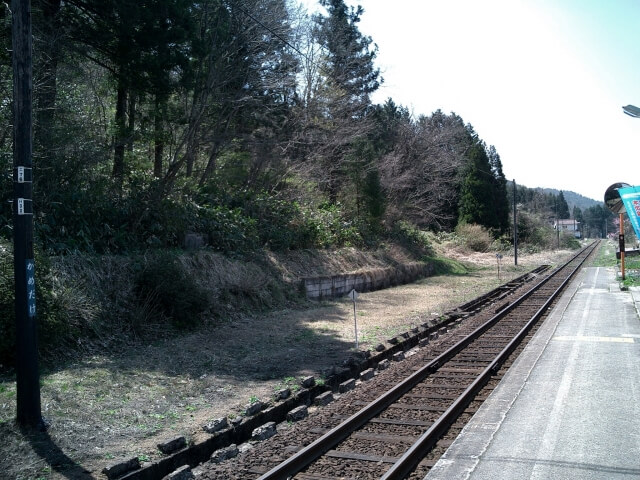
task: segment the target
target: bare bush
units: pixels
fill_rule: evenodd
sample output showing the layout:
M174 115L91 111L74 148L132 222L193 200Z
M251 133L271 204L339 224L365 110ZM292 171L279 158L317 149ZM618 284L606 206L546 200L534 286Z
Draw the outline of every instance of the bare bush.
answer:
M487 252L490 248L493 242L493 237L487 229L479 225L473 224L461 224L456 227L456 232L464 246L470 250L476 252Z
M390 203L396 206L397 214L409 219L419 226L439 227L454 218L457 206L458 173L464 162L465 132L461 119L455 115L449 116L437 112L430 118L421 117L417 122L405 122L399 128L399 136L395 148L381 159L380 165L381 181Z

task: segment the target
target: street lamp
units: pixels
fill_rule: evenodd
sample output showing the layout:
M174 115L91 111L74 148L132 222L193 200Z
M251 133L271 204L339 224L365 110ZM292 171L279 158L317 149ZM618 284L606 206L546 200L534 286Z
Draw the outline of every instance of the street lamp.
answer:
M628 115L635 118L640 118L640 108L637 107L632 105L622 106L623 112Z

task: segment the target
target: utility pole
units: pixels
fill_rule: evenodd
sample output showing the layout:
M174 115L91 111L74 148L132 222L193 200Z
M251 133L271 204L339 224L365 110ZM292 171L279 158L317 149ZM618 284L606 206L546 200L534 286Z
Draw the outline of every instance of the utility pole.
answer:
M516 193L516 182L514 178L513 183L513 214L514 236L514 265L518 266L518 241L517 222Z
M621 276L622 280L625 280L625 246L624 223L624 213L619 213L619 243L621 266Z
M41 413L37 342L37 329L35 295L35 268L33 242L32 167L32 36L30 0L12 0L12 45L13 91L13 137L14 141L13 160L13 178L14 186L13 207L16 340L17 421L21 426L43 428L44 424Z

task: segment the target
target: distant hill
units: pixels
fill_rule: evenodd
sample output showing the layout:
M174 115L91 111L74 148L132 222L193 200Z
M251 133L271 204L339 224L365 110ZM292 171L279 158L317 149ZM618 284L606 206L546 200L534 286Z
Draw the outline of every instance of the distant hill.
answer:
M584 212L588 208L598 205L604 205L604 201L598 201L584 196L578 193L572 191L562 190L565 199L569 207L569 211L572 212L574 206L576 206ZM518 185L518 188L524 187L526 189L539 192L543 194L547 194L559 195L560 190L551 188L533 187L528 187L525 185ZM511 180L506 182L509 188L513 188Z
M603 202L594 200L572 191L562 190L565 199L569 207L570 213L575 205L583 211L583 212L590 207L603 204ZM533 188L544 193L551 193L555 195L559 194L560 190L549 188L539 188Z

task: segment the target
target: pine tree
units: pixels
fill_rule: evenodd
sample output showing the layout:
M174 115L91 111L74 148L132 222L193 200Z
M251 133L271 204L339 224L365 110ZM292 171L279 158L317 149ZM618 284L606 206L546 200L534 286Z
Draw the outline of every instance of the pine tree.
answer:
M322 85L314 97L314 107L318 109L312 126L320 141L311 157L317 159L317 178L327 192L332 203L337 201L339 194L347 190L346 183L350 178L354 179L354 172L361 172L355 178L356 190L372 166L367 163L371 161L358 153L371 150L363 143L371 143L371 136L374 126L370 96L379 86L381 81L379 69L374 65L377 49L370 38L360 32L357 25L363 12L362 7L348 7L343 0L320 0L320 4L326 9L326 15L316 15L314 19L316 23L315 36L323 51Z
M572 214L572 218L581 223L584 220L582 211L578 206L574 206L573 209Z
M373 140L376 150L383 154L389 153L396 145L400 136L399 132L402 124L406 124L411 121L411 117L407 108L397 104L389 97L383 105L375 105L373 111L373 116L375 120L375 129L373 133Z
M369 105L369 95L377 89L381 82L379 69L374 66L374 60L377 54L377 46L372 46L372 38L362 35L357 26L364 11L362 7L347 7L343 0L321 0L320 4L327 9L327 16L319 16L315 18L318 25L318 35L320 42L326 50L327 56L327 76L332 84L346 93L346 102L363 107Z
M500 224L495 207L495 179L491 171L490 163L483 144L477 141L471 148L468 154L468 162L462 186L459 207L458 223L478 224L491 229L500 229Z
M583 215L582 211L578 206L574 206L573 209L572 214L572 218L576 221L578 230L582 233L583 229L584 218Z
M108 70L116 81L117 96L114 123L114 156L112 176L121 184L126 171L124 156L126 144L131 142L135 96L148 91L164 99L171 91L171 73L184 72L188 64L193 23L189 13L190 2L186 0L148 0L133 2L126 0L71 0L64 11L64 22L76 49L89 59ZM130 125L126 126L127 104L130 112ZM162 106L163 101L157 103Z
M497 218L497 228L502 234L506 231L509 225L509 202L507 192L507 182L502 169L501 158L492 144L488 149L487 153L492 174L494 178L493 203Z
M569 219L570 217L569 208L562 191L560 191L556 198L557 206L557 217L560 219Z

